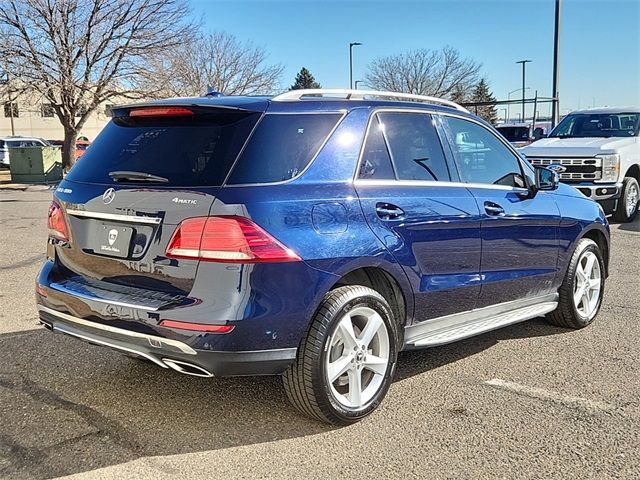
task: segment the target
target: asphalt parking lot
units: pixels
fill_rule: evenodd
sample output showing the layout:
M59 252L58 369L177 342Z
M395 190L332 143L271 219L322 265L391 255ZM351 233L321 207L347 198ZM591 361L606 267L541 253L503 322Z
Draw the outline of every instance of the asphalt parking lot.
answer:
M33 296L34 280L45 252L45 218L52 191L0 191L0 478L49 478L70 475L74 478L397 478L573 478L577 479L638 478L640 474L640 241L640 222L612 226L612 264L603 308L596 323L585 330L572 331L550 326L538 319L458 343L429 350L402 354L396 380L381 408L363 422L346 428L332 428L298 415L288 404L278 377L204 379L184 376L133 360L111 351L51 333L37 326Z

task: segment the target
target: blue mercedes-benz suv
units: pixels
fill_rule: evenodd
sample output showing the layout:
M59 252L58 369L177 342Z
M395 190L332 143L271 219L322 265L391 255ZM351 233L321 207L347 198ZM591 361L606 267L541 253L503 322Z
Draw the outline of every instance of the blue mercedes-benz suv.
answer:
M48 256L35 285L40 321L46 328L120 351L191 376L282 374L288 398L300 411L323 421L344 425L362 419L380 404L392 381L399 351L441 345L539 316L563 327L580 328L590 324L600 309L609 262L609 227L601 208L572 187L558 183L559 167L533 168L488 124L447 100L388 92L299 90L272 97L213 97L170 99L115 108L113 118L56 190L48 215Z

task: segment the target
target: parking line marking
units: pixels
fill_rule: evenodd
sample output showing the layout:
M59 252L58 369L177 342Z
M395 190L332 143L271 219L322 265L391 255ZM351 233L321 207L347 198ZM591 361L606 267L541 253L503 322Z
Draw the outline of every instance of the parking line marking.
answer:
M513 382L509 382L501 379L496 378L483 382L486 384L493 387L528 397L560 404L572 408L576 408L592 412L603 412L610 413L616 410L616 406L606 402L593 400L559 393L536 387L533 387Z

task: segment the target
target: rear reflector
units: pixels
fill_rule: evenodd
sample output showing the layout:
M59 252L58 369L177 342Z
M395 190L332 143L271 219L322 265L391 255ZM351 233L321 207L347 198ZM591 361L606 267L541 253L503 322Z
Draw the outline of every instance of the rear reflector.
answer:
M174 320L165 319L160 321L159 325L164 327L195 331L210 333L226 334L232 331L236 327L233 325L214 325L202 324L178 321Z
M193 111L187 108L181 107L145 107L141 108L135 108L129 111L129 117L171 117L190 116L194 115Z
M54 201L50 205L48 213L48 222L49 236L58 240L69 241L69 235L63 211L59 205Z
M167 257L197 259L207 261L237 263L282 262L299 261L300 257L246 217L234 216L218 216L216 217L198 217L185 220L179 225L170 242L166 253Z

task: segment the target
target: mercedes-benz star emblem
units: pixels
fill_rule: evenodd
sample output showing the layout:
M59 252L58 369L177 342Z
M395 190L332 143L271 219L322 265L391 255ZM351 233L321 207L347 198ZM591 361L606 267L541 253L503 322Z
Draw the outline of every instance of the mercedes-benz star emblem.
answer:
M109 204L114 200L115 196L115 192L114 188L109 188L103 193L102 197L103 201L105 204Z

